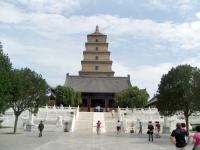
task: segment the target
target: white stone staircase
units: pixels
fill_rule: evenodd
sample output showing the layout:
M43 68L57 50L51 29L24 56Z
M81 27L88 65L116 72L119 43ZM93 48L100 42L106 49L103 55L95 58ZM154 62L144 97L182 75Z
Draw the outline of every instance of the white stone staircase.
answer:
M113 118L111 112L104 112L104 116L106 129L106 133L112 133L116 132L116 124L118 119L117 114L118 113L114 113L114 117Z
M106 127L104 117L104 113L102 112L94 112L93 119L93 133L97 134L96 133L96 128L97 124L96 124L99 120L101 123L101 133L105 133L106 131Z
M93 119L93 112L79 112L79 118L76 122L74 132L77 133L92 133Z
M97 112L99 113L93 112L80 112L79 114L79 118L76 122L75 128L74 132L77 133L92 134L96 134L96 123L99 119L102 123L102 126L101 133L105 133L104 132L107 134L112 133L116 133L116 125L118 118L117 112L116 114L115 112L114 116L113 118L111 112Z

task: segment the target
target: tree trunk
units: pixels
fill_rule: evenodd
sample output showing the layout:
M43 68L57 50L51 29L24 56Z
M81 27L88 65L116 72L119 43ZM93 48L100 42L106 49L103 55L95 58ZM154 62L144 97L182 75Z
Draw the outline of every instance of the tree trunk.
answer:
M186 114L184 114L186 123L186 129L189 134L189 116Z
M14 130L14 135L16 132L17 128L17 124L19 115L15 115Z

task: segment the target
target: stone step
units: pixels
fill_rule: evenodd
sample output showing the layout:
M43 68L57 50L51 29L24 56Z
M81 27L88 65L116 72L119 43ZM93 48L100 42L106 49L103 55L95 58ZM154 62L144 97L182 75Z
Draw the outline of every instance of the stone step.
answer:
M102 112L95 112L93 118L93 133L96 133L96 125L98 124L96 124L99 120L101 123L101 133L105 133L106 131L106 129L104 117L104 113Z
M84 119L92 119L93 117L93 112L80 112L79 115L79 120Z
M79 117L77 121L76 120L75 128L74 132L81 133L91 133L92 131L92 126L93 116L93 112L80 112L79 115Z
M107 133L112 133L116 132L116 124L118 119L117 114L118 113L114 113L114 117L112 117L112 113L110 112L100 112L96 113L92 112L80 112L79 114L79 118L76 122L75 129L74 131L78 133L78 132L85 133L96 133L96 123L99 119L102 123L102 133L106 132Z

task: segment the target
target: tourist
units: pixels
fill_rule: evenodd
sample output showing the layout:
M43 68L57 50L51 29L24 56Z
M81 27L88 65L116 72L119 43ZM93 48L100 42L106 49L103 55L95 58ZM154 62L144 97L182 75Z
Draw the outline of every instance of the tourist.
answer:
M101 129L101 123L99 119L98 122L96 124L96 129L97 135L100 135Z
M156 126L156 137L159 138L160 138L160 125L159 121L154 122L156 123L155 128Z
M200 150L200 126L197 126L196 129L196 133L192 136L194 145L193 150Z
M44 128L44 125L42 120L41 119L39 126L38 124L39 136L40 138L42 136L42 132Z
M140 120L139 125L139 130L138 135L141 134L142 134L142 122Z
M121 123L119 119L117 122L117 127L116 125L117 130L117 134L119 134L121 131Z
M184 131L181 127L181 123L177 123L176 125L176 129L172 131L170 139L173 144L175 145L177 150L185 150L185 148L187 144L185 139L186 135L188 137L188 132L187 133L185 129ZM188 138L188 142L189 142L189 138Z
M101 107L98 105L96 108L97 112L100 112L101 111Z
M185 123L181 123L181 128L186 131L187 131L186 128L186 124Z
M115 110L113 108L111 112L112 118L114 118Z
M62 116L58 116L57 119L56 123L56 127L63 127L63 123Z
M130 133L134 133L134 120L133 122L132 120L131 125Z
M154 126L153 126L151 121L149 121L148 125L148 129L147 133L149 137L149 142L152 141L153 143L153 136Z

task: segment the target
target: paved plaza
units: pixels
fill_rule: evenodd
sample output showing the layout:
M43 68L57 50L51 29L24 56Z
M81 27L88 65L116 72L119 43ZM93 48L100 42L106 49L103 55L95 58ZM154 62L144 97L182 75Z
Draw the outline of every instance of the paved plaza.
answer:
M169 135L164 135L159 139L155 139L153 143L147 141L147 134L140 135L134 134L124 134L116 135L115 133L103 134L99 135L93 134L87 134L87 130L85 133L80 133L74 132L76 133L63 132L60 130L45 130L42 138L38 138L38 133L36 129L31 132L25 132L19 129L17 135L9 134L12 132L12 128L5 129L0 129L0 150L65 150L63 149L70 150L134 150L147 150L145 149L152 150L175 150L174 146L169 142ZM191 150L192 148L191 143L186 150Z

